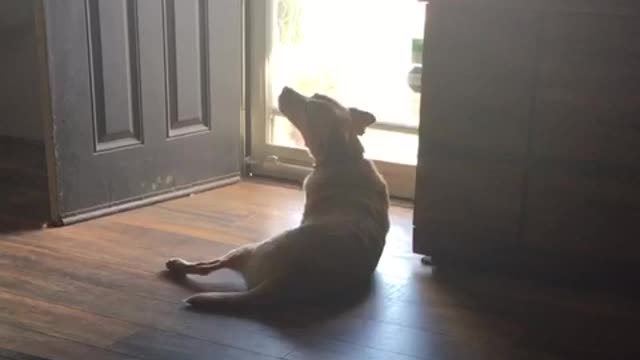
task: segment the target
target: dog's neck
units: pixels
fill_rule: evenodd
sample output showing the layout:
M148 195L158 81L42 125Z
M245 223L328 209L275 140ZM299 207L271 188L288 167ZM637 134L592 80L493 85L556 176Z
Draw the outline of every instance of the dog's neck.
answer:
M361 152L358 156L343 156L334 158L334 157L325 158L320 161L315 161L314 166L313 164L314 169L346 169L350 168L364 160L364 156Z
M335 169L337 168L342 169L347 169L364 160L364 149L357 136L353 136L347 143L344 140L331 142L329 147L326 150L322 157L316 158L315 161L314 168L319 169L324 169L328 168Z

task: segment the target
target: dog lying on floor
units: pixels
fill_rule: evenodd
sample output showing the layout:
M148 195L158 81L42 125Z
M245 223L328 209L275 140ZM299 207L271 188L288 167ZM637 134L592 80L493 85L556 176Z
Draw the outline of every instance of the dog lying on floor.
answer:
M185 300L191 306L201 308L214 308L221 305L254 304L274 304L315 299L325 296L339 296L365 286L370 280L382 253L389 228L388 209L389 205L387 185L371 161L364 159L362 146L357 136L364 134L365 128L375 122L375 117L370 113L354 108L346 108L330 97L318 94L307 97L285 86L278 99L280 110L301 133L308 149L315 161L314 169L304 182L306 201L302 220L299 226L267 240L238 248L219 258L210 261L193 263L180 259L171 259L166 264L167 269L174 275L198 274L205 275L222 268L228 268L239 272L245 279L248 290L243 292L215 292L199 293Z

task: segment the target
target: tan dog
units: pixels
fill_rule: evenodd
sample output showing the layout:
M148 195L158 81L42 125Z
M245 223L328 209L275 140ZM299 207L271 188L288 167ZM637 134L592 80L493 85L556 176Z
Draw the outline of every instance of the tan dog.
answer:
M172 259L165 264L171 272L178 275L191 274L205 275L220 268L229 268L238 271L246 281L249 290L242 292L218 292L197 294L184 301L196 307L214 307L219 305L283 303L289 301L305 301L328 295L339 295L367 284L379 261L389 227L387 186L371 162L363 158L363 148L358 138L375 119L372 114L353 108L346 108L331 98L317 94L311 97L306 97L289 88L284 88L279 98L279 109L301 133L316 164L314 170L305 181L306 202L302 221L299 226L262 242L241 247L220 258L208 262L192 263L179 259Z

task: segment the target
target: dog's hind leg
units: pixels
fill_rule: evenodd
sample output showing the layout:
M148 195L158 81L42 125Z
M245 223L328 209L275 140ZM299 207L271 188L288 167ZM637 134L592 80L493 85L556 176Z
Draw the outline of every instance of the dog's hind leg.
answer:
M252 251L251 247L246 246L231 251L225 255L219 258L204 262L190 262L177 258L171 259L166 263L166 267L171 273L183 275L189 274L206 275L212 272L224 268L236 269L241 269L251 255Z
M279 279L276 278L265 281L246 291L238 292L209 292L196 294L184 300L188 304L196 308L214 310L216 307L242 305L261 304L272 304L285 299L281 291L279 291Z

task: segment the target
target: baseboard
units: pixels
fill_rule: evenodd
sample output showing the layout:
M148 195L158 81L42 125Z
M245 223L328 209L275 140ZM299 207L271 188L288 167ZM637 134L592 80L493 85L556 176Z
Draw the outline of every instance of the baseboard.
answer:
M90 210L81 213L61 216L52 226L65 226L105 216L155 204L201 192L207 191L224 186L233 184L240 181L240 176L233 176L197 185L196 185L173 191L131 200L121 204Z

